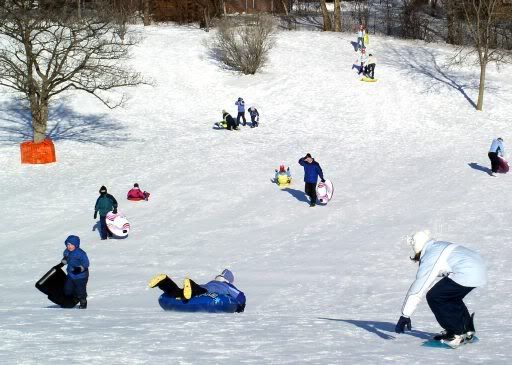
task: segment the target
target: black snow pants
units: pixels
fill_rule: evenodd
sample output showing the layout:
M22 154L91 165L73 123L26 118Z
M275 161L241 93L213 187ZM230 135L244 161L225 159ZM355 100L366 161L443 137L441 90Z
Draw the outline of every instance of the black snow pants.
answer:
M490 152L489 151L488 156L491 162L491 168L493 173L496 173L498 170L500 163L500 161L497 153L495 152Z
M305 186L305 194L310 197L310 204L316 204L317 199L316 190L316 183L307 183L306 181Z
M462 299L475 288L471 287L465 287L446 277L435 284L428 292L426 296L428 304L435 316L440 326L450 333L458 335L466 333L471 320L469 312Z

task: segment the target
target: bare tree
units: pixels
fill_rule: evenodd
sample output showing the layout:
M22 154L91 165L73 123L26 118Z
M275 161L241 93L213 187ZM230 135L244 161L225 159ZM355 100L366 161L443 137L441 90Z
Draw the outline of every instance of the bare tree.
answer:
M95 96L110 109L122 104L125 99L124 95L113 97L109 91L115 88L145 83L141 76L122 63L129 58L128 49L138 41L134 38L128 36L123 44L115 30L115 25L103 17L106 12L101 9L93 14L82 14L82 18L78 19L74 8L61 7L57 12L54 8L49 11L39 8L36 2L29 0L1 0L0 5L0 35L1 39L0 58L0 85L11 89L24 95L29 101L32 117L32 125L34 133L34 142L39 143L45 139L47 127L49 106L52 99L68 90L80 90Z
M259 68L265 64L269 50L274 46L274 39L271 37L275 30L275 19L268 15L258 15L254 17L224 18L219 23L215 42L211 46L213 52L219 54L222 62L226 65L245 74L255 74Z
M341 32L341 4L340 0L334 0L334 31L337 32Z
M480 111L483 110L483 105L487 65L492 62L512 62L512 55L511 51L496 46L496 28L499 19L507 17L512 18L512 15L503 13L502 2L501 0L461 0L460 3L472 42L472 50L466 53L464 48L461 48L459 54L461 60L465 59L469 54L476 53L480 69L479 91L476 109Z
M332 23L331 18L326 5L326 0L320 0L321 10L322 10L323 22L323 30L326 31L332 31Z

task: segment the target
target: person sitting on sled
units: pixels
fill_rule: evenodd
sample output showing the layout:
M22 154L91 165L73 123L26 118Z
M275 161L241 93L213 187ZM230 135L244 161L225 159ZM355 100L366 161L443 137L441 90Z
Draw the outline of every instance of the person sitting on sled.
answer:
M291 182L291 175L290 168L285 168L285 166L284 165L280 165L279 172L276 168L275 173L275 180L278 185L283 185L290 184Z
M219 126L225 128L229 130L238 130L237 124L235 120L226 110L222 110L222 113L223 121L217 123Z
M366 49L365 48L361 48L360 52L358 53L358 57L355 62L355 63L359 65L359 70L358 75L364 72L365 65L367 61Z
M127 197L128 200L132 200L136 201L141 200L145 200L147 201L150 194L148 192L144 191L141 190L138 183L135 183L133 188L128 192Z
M234 279L233 273L229 269L224 269L221 274L217 275L214 279L205 284L200 285L194 282L192 279L186 278L183 283L183 289L179 288L177 284L165 274L159 274L152 278L149 283L150 288L158 287L166 294L172 297L181 298L186 301L190 300L191 298L205 294L210 294L214 293L220 295L224 295L232 297L237 301L238 305L236 312L243 312L245 308L246 302L245 294L233 285Z
M364 75L372 79L374 79L374 75L376 63L376 58L371 54L370 53L366 62L366 65L364 69Z

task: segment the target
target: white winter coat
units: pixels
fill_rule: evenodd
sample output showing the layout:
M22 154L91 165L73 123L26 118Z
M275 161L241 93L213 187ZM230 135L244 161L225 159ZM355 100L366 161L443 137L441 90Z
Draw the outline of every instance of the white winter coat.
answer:
M493 152L498 154L503 157L504 155L504 147L502 141L498 140L499 139L494 139L492 142L489 152Z
M420 257L420 262L416 277L407 294L402 309L402 315L409 317L412 315L425 294L433 284L437 277L448 277L460 285L467 287L479 287L486 284L486 266L482 258L478 253L463 246L447 242L430 240L425 245Z

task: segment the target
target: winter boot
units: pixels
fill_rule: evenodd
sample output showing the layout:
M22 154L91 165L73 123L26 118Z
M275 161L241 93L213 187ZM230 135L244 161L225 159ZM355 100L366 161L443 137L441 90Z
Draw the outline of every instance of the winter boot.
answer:
M472 340L475 333L474 321L474 317L475 313L472 313L470 317L470 320L467 326L466 338L469 342L470 341Z
M456 348L465 343L466 341L466 335L464 334L460 335L452 335L454 336L450 339L442 339L441 342L451 347L452 348Z
M80 302L79 307L79 309L86 309L87 307L87 300L85 299L80 299L79 304Z
M454 335L454 334L447 332L449 331L443 330L438 334L433 337L433 340L439 341L444 340L448 340L453 339Z
M184 298L188 300L192 298L193 297L201 295L207 293L207 290L200 286L192 280L188 278L187 277L184 281L183 288L183 294Z

